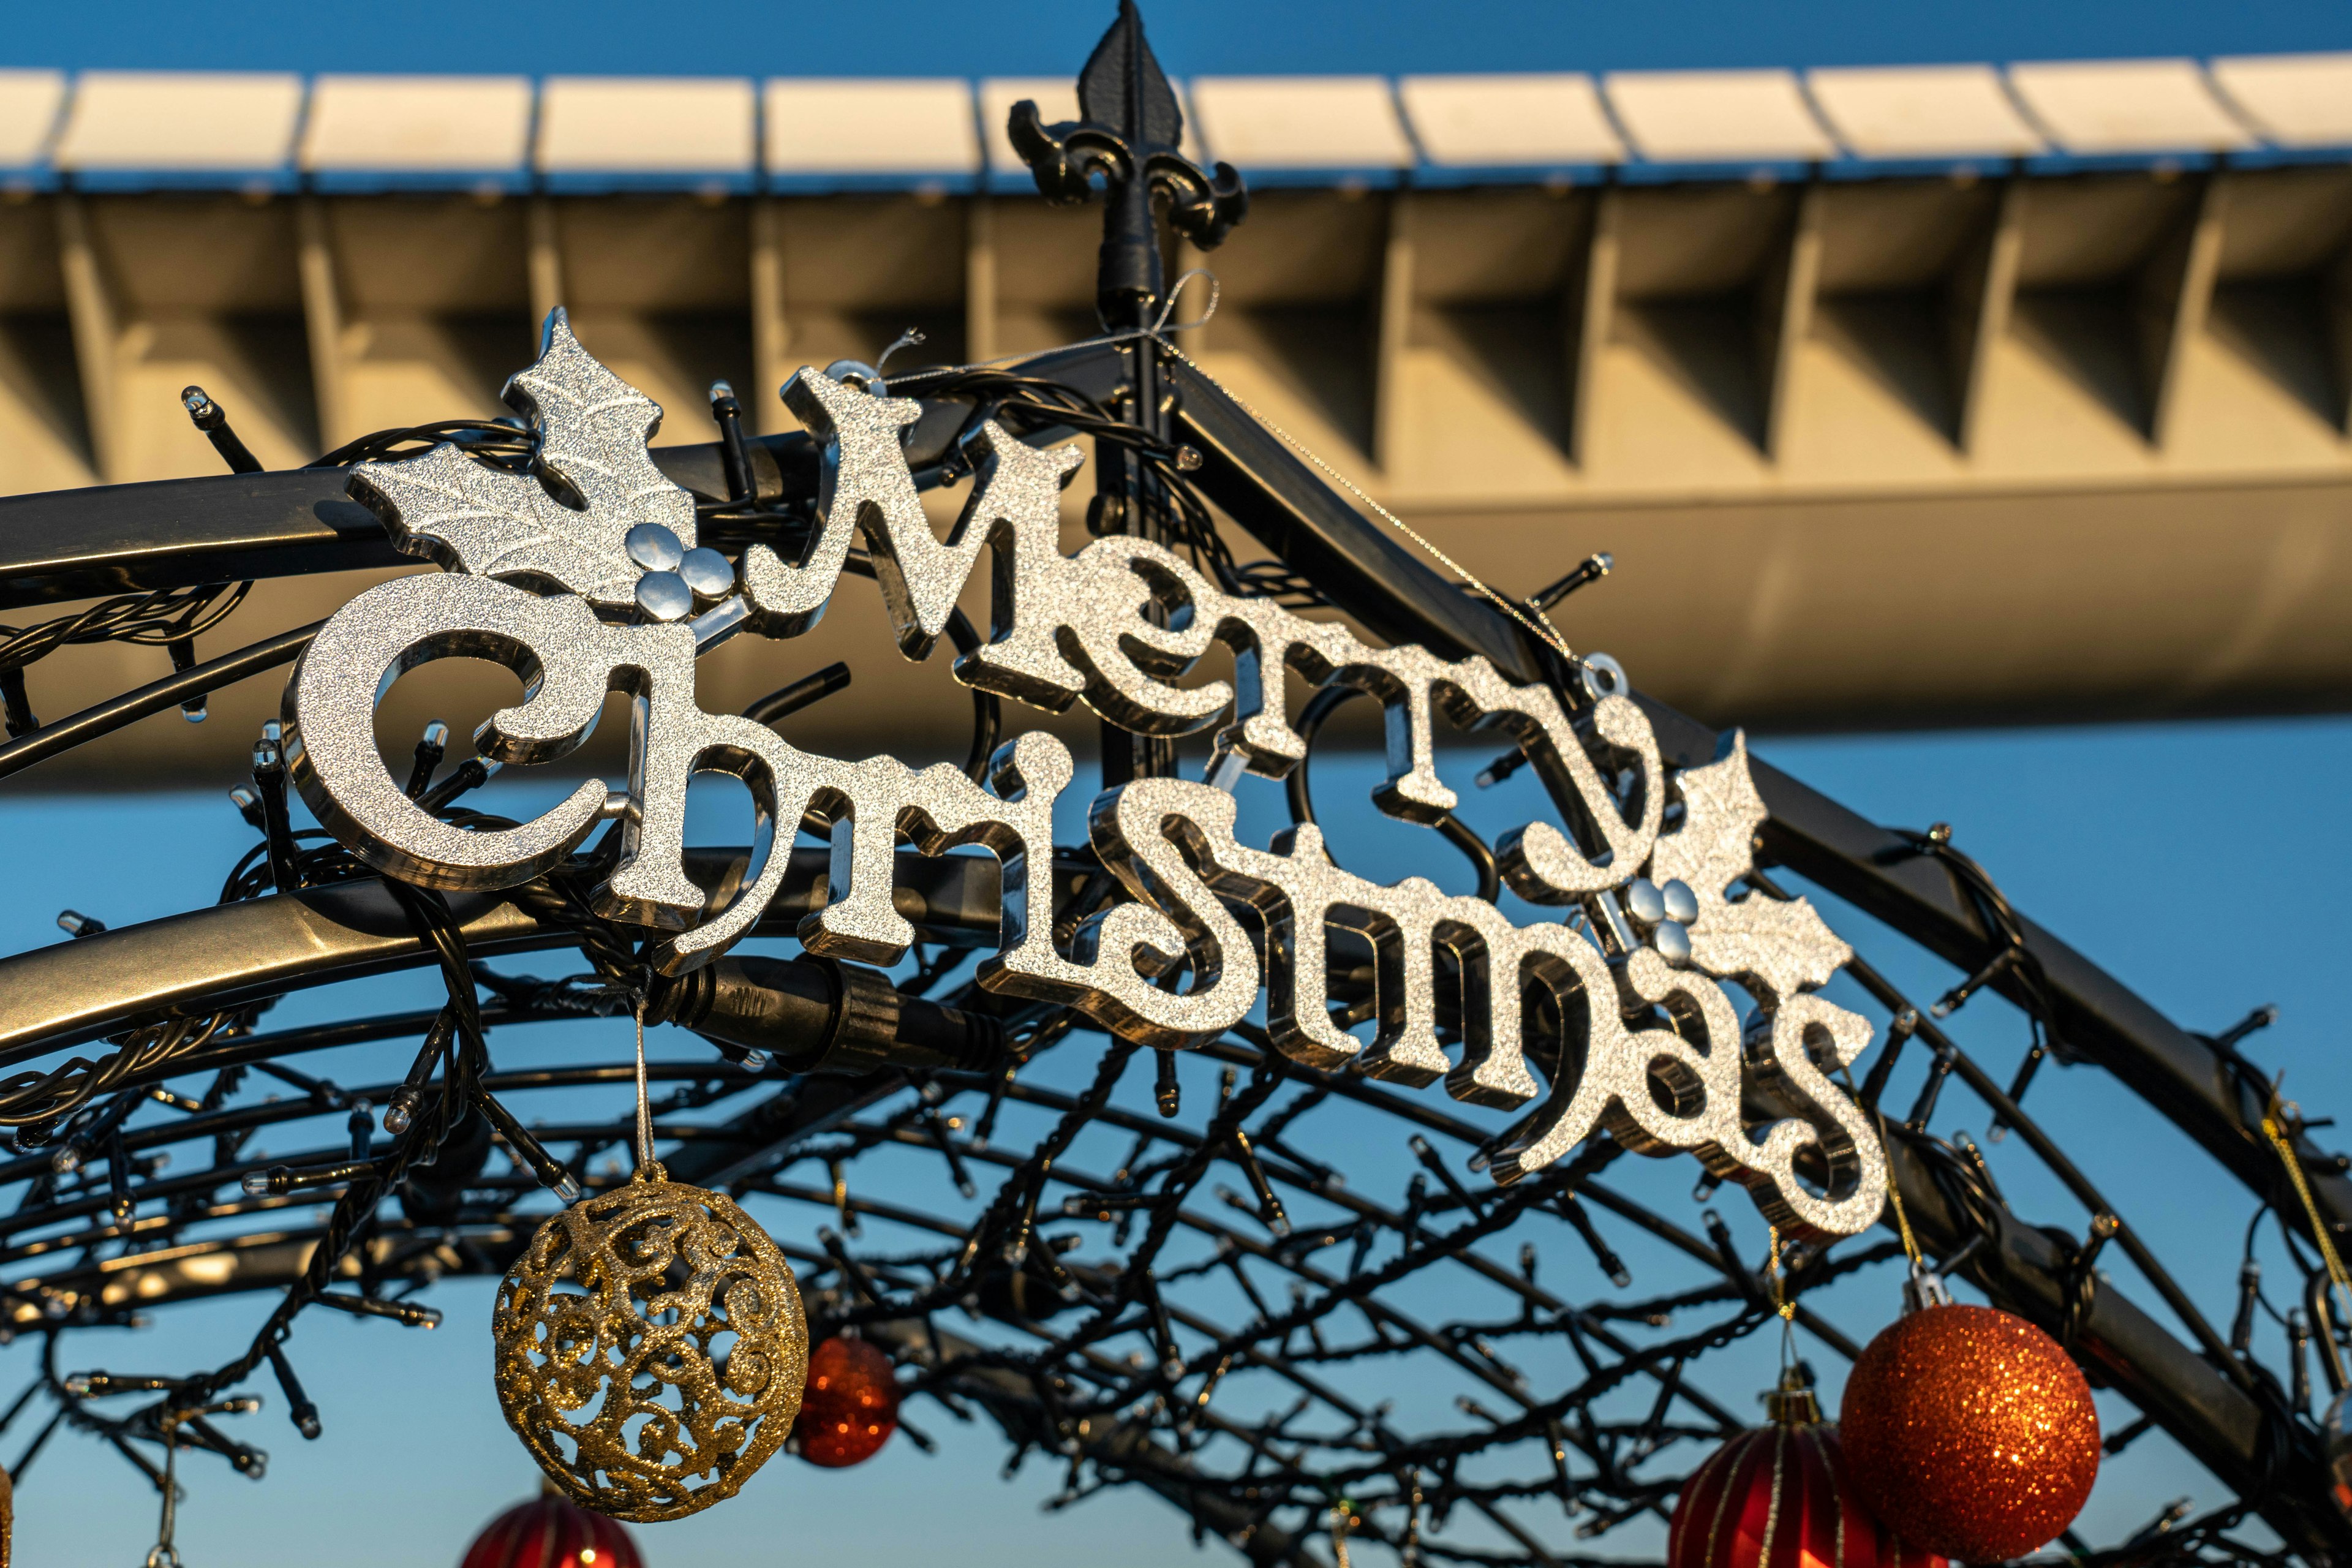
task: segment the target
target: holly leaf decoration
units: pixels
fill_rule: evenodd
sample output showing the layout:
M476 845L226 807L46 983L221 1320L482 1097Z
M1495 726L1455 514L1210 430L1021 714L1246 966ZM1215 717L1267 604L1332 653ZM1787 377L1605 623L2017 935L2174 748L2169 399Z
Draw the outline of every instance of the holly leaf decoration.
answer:
M551 585L609 607L631 605L641 570L625 551L625 535L637 523L660 523L689 549L696 543L693 499L651 463L646 444L663 417L660 406L614 374L581 347L560 307L548 317L541 358L508 381L501 398L529 420L541 441L534 473L516 473L487 466L446 442L415 458L358 465L352 473L350 491L381 518L397 548L468 574Z
M1768 988L1775 1000L1825 984L1853 954L1802 896L1785 902L1751 891L1736 902L1727 898L1727 889L1751 871L1754 835L1769 814L1752 782L1743 731L1735 731L1726 751L1715 763L1680 772L1675 780L1685 811L1678 830L1657 839L1651 862L1653 881L1683 880L1696 896L1700 913L1688 926L1694 963L1717 978L1752 980Z

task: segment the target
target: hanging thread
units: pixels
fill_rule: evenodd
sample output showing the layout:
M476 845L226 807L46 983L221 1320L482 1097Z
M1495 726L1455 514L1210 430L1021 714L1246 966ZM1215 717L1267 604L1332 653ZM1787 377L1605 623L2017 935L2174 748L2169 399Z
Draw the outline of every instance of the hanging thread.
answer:
M2305 1211L2307 1221L2332 1283L2344 1308L2352 1311L2352 1281L2336 1249L2330 1229L2320 1213L2299 1160L2284 1130L2279 1085L2274 1081L2262 1120L2262 1130L2284 1163L2290 1181Z
M660 1179L653 1155L652 1127L648 1097L648 1082L645 1051L645 1004L641 997L635 1009L635 1064L636 1100L636 1126L637 1168L640 1174L654 1172L653 1179Z
M1926 1262L1908 1222L1898 1183L1889 1170L1885 1188L1897 1220L1901 1242L1908 1261L1915 1269L1926 1267ZM1883 1112L1873 1106L1873 1114L1878 1124L1882 1150L1891 1145ZM1850 1074L1846 1079L1850 1091L1853 1088Z

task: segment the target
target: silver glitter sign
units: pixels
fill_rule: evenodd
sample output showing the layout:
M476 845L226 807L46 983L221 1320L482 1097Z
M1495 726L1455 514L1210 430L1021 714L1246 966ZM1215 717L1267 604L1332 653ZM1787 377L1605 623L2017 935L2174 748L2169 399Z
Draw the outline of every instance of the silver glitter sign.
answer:
M319 820L370 866L425 886L492 889L531 880L615 817L621 853L595 900L601 913L659 931L655 962L673 974L711 961L748 931L781 887L782 853L719 909L685 870L686 787L698 771L737 775L781 842L803 822L830 826L833 870L824 902L798 926L810 952L880 965L901 959L916 936L891 900L897 845L986 847L1003 863L1003 925L978 979L992 991L1071 1006L1123 1037L1171 1051L1216 1039L1265 999L1270 1037L1292 1059L1524 1112L1490 1163L1503 1183L1550 1165L1599 1129L1645 1154L1692 1152L1796 1234L1852 1235L1875 1221L1885 1192L1884 1156L1859 1108L1830 1080L1870 1043L1868 1022L1816 994L1852 955L1808 903L1741 892L1762 811L1738 735L1717 762L1670 774L1644 714L1620 689L1576 692L1573 711L1547 686L1515 686L1486 661L1366 644L1347 627L1224 592L1165 547L1120 536L1060 552L1060 492L1082 461L1076 447L1032 448L991 421L974 437L978 481L945 543L928 523L898 437L921 407L803 369L782 392L823 450L815 535L797 565L756 544L736 563L696 542L693 503L646 456L662 411L587 354L557 311L541 358L506 390L540 437L532 473L495 469L446 443L417 458L356 468L351 484L402 548L450 569L371 588L330 620L294 669L283 708L291 774ZM1389 773L1375 799L1392 816L1433 824L1457 805L1437 770L1436 720L1506 731L1537 765L1558 815L1507 834L1496 856L1512 890L1570 918L1518 924L1493 904L1414 878L1382 886L1339 868L1309 824L1263 847L1242 842L1230 791L1181 778L1142 778L1097 796L1087 814L1091 845L1125 892L1060 943L1034 868L1051 864L1053 808L1076 777L1068 749L1042 731L1002 745L982 786L955 768L807 753L761 723L698 707L696 659L737 630L792 638L818 624L856 540L869 552L900 650L927 658L985 550L996 578L992 637L952 665L961 682L1052 712L1080 704L1127 730L1170 737L1213 731L1211 776L1286 776L1307 749L1286 716L1289 678L1361 689L1385 710ZM610 691L632 697L631 767L625 791L592 782L516 827L460 827L407 798L375 749L374 708L399 674L453 655L500 661L525 681L526 700L492 716L477 741L494 761L545 763L583 743ZM1333 933L1370 953L1370 1000L1344 1008L1331 993ZM1232 679L1189 679L1220 645L1232 655ZM1440 1032L1441 993L1459 1019L1458 1039Z

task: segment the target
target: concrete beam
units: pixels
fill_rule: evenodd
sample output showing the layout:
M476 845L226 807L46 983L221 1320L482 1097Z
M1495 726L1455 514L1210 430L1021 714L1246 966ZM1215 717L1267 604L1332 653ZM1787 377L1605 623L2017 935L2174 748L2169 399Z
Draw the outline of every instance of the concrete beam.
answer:
M121 321L115 296L90 235L87 210L80 197L68 192L58 198L58 258L96 470L104 482L120 483L129 479L125 436L120 423L125 413L121 396Z
M986 193L973 195L966 209L965 325L967 361L977 363L995 359L1000 353L998 310L998 252L994 204Z
M2140 270L2133 289L2134 312L2147 399L2149 441L2158 450L2168 447L2184 359L2189 346L2203 331L2217 279L2231 189L2229 174L2218 171L2204 177L2198 198L2188 217L2166 239Z
M1766 275L1757 301L1759 350L1765 401L1762 424L1762 447L1767 458L1777 460L1783 453L1790 415L1796 359L1811 331L1812 313L1818 292L1822 245L1822 216L1827 195L1820 180L1809 181L1798 203L1782 251Z
M534 333L555 306L566 303L558 219L554 202L546 196L533 197L529 208L526 263L530 302Z
M1473 570L1506 586L1603 548L1621 570L1575 608L1573 640L1624 656L1643 686L1712 717L1801 728L2352 708L2352 169L2307 163L2169 182L2143 172L2016 173L1989 187L1945 175L1796 185L1471 185L1405 195L1281 187L1213 254L1177 245L1171 270L1213 268L1225 296L1213 327L1176 340L1222 382ZM877 353L902 326L921 324L940 352L983 359L1090 336L1096 217L1012 194L843 192L748 197L363 195L253 201L236 195L32 194L0 236L0 308L19 335L0 345L1 489L214 473L217 461L175 405L182 384L204 382L265 462L286 466L367 428L499 410L495 392L533 349L525 326L571 291L594 345L672 410L662 440L701 438L700 389L714 374L738 377L761 429L789 425L774 390L797 363ZM874 749L873 724L959 735L961 692L934 668L906 666L854 587L809 646L730 645L705 665L713 705L771 690L807 658L849 658L872 699L809 716L811 743ZM215 725L127 731L92 766L173 759L218 772L268 704L224 692ZM358 584L263 584L227 635L260 637L326 613ZM85 648L43 666L45 711L121 690L115 655ZM1198 321L1209 292L1194 286L1176 319Z
M751 413L756 432L772 435L791 427L792 422L778 393L793 367L789 363L790 325L784 304L785 283L779 211L773 198L760 197L751 205L749 257L753 360L759 384L741 402Z
M1570 273L1565 309L1570 329L1568 348L1570 385L1568 429L1570 461L1580 466L1589 464L1601 359L1609 340L1616 300L1622 217L1622 195L1614 183L1603 187L1596 198L1591 232L1580 264Z
M1948 367L1954 377L1955 445L1963 455L1976 452L1993 352L2007 333L2015 299L2028 195L2027 181L2015 175L2004 181L1991 220L1973 244L1945 286L1944 303Z
M2322 280L2322 298L2327 330L2330 367L2333 372L2333 419L2339 431L2352 436L2352 249L2347 249L2326 269Z
M1400 190L1391 198L1376 317L1377 346L1374 360L1373 464L1383 471L1396 467L1408 437L1406 426L1410 412L1404 387L1404 359L1410 343L1415 299L1414 207L1412 192Z
M322 203L316 197L302 197L298 208L298 258L306 334L311 367L316 416L323 447L330 451L364 433L352 426L345 360L345 325L327 216Z

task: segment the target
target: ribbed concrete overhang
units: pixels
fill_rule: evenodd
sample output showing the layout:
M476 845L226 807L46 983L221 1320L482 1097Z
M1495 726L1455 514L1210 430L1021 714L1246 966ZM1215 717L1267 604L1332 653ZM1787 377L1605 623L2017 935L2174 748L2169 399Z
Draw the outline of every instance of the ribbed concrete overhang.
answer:
M2253 167L2158 166L1811 178L1795 170L1734 179L1299 184L1261 190L1249 223L1211 258L1221 292L1215 317L1176 341L1235 394L1497 587L1526 593L1605 549L1618 571L1565 606L1567 635L1620 656L1645 689L1708 720L1782 728L1885 727L2339 710L2352 692L2352 169L2336 161ZM207 386L267 465L287 467L366 429L499 410L496 387L533 352L536 317L565 301L585 342L670 410L660 440L708 440L707 384L733 381L766 431L791 426L773 388L798 364L874 355L908 325L928 337L893 367L1040 351L1090 333L1094 218L1003 190L512 192L16 192L0 209L0 489L16 492L205 473L218 462L177 405L183 384ZM834 750L959 749L966 700L942 670L905 665L885 640L870 589L851 582L824 628L791 646L740 641L709 662L705 703L736 705L837 657L853 661L857 687L798 720L795 738ZM227 776L277 694L268 679L222 697L204 727L155 719L18 784ZM35 708L50 718L163 673L157 649L71 648L30 672ZM357 581L265 584L206 655L326 614ZM419 678L386 710L388 745L435 713L467 727L500 698Z

